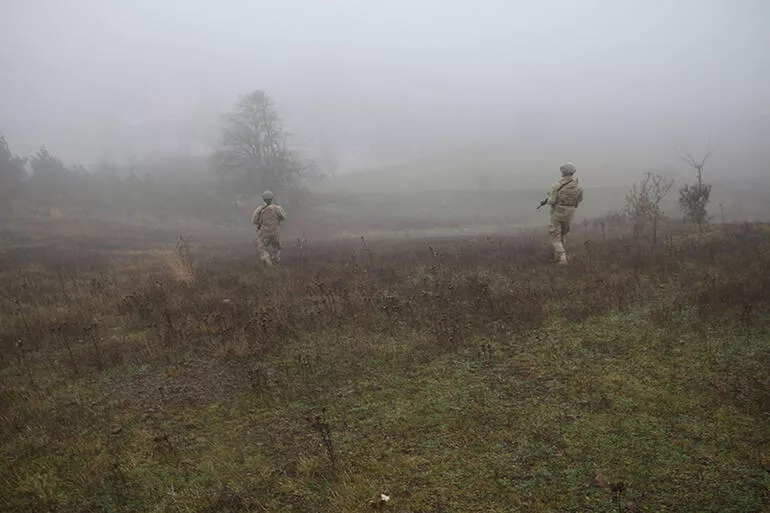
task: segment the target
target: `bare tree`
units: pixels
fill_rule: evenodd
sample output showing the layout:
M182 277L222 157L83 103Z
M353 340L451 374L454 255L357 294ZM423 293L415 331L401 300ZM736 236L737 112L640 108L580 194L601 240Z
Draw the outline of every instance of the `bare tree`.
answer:
M708 220L707 206L710 200L710 195L712 187L710 184L705 184L703 180L703 170L711 154L712 148L710 143L708 149L702 159L697 159L691 154L687 152L681 157L684 162L696 171L696 182L692 184L685 184L680 190L679 204L684 214L685 220L696 223L701 231Z
M657 244L659 221L665 217L660 205L674 184L674 180L657 173L646 172L642 181L634 184L632 188L626 195L626 212L628 216L634 223L634 234L636 238L640 237L649 222L652 226L651 232L653 244Z
M213 156L213 166L238 192L250 194L257 193L265 189L273 189L284 190L294 188L302 168L286 144L288 134L284 131L272 100L264 91L257 90L240 98L234 111L223 116L220 147Z

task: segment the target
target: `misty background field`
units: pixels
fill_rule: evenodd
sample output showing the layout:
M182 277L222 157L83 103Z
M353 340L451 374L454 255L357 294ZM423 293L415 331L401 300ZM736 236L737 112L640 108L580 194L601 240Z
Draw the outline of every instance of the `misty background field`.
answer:
M279 5L234 1L216 9L204 1L177 3L134 2L130 6L84 0L65 3L10 1L1 20L3 79L0 89L0 128L14 156L31 157L43 147L65 167L101 177L110 187L73 185L79 199L59 190L44 197L50 221L96 217L111 222L193 231L202 224L232 225L236 238L250 236L241 218L258 203L255 189L238 199L221 192L209 158L221 143L222 115L232 111L238 98L259 88L273 99L292 153L314 167L301 184L314 198L280 200L292 207L291 237L403 232L407 228L424 231L498 231L545 223L533 210L566 160L574 161L588 198L578 216L589 219L623 207L625 191L647 171L674 177L679 188L693 177L680 158L685 152L701 156L714 147L705 176L714 184L711 213L717 220L752 221L766 219L770 124L768 37L762 23L768 8L761 2L679 1L653 7L638 2L556 1L535 5L488 0L478 7L463 1L392 2L387 6L367 6L354 2L284 2ZM676 193L664 210L676 217ZM3 204L16 196L4 185ZM139 185L150 178L152 196Z
M770 51L770 4L758 0L584 1L423 0L408 2L191 0L187 1L7 0L0 10L0 510L18 512L240 511L349 512L671 511L758 512L770 508L770 302ZM574 162L584 195L566 243L571 263L562 269L551 264L547 208L536 209L568 160ZM268 188L288 214L282 226L283 261L277 268L262 268L250 217Z

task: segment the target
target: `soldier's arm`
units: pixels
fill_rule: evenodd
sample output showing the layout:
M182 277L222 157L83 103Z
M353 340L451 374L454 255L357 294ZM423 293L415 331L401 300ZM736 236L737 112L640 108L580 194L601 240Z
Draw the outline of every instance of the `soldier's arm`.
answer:
M278 206L278 219L282 221L286 219L286 215L285 211L282 207Z
M559 182L557 182L557 183L553 185L549 193L548 194L548 205L553 206L556 204L557 194L558 194Z
M260 213L262 209L262 207L258 207L254 212L252 216L251 223L255 225L258 225L258 218Z
M583 199L583 191L582 187L579 187L579 191L577 201L577 205L575 206L579 206L582 203Z

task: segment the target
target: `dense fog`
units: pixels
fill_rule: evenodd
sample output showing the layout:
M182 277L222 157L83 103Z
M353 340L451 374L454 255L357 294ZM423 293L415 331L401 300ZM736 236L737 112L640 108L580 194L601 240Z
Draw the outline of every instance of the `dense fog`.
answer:
M201 1L7 0L0 18L0 129L18 154L33 154L42 144L67 163L133 158L154 154L208 155L217 144L220 115L232 107L238 96L256 89L267 90L292 137L290 144L314 154L334 154L341 174L387 165L484 154L513 165L557 168L560 162L573 159L595 178L613 181L644 169L677 166L680 152L704 153L711 140L714 148L711 172L758 176L766 172L770 153L765 141L770 140L770 37L765 27L770 5L762 0L645 2L639 1L465 1L437 0L373 2L343 1Z

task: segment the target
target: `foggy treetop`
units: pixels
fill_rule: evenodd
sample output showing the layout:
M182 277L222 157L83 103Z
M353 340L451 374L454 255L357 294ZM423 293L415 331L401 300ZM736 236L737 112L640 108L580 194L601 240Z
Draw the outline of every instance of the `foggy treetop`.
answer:
M208 151L215 145L220 114L230 109L239 95L259 88L270 92L297 144L331 146L337 149L383 143L397 152L474 146L544 154L556 161L599 155L612 167L624 159L645 160L634 168L675 160L675 149L685 146L699 152L712 137L717 145L715 168L765 169L770 153L763 141L770 139L770 35L765 26L770 16L770 3L760 0L679 0L667 2L620 1L394 0L383 2L290 0L279 2L235 0L202 1L5 0L0 15L0 130L20 153L33 153L41 143L66 160L96 161L107 152L145 152L165 142L177 149Z

